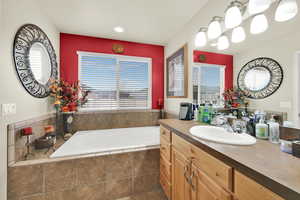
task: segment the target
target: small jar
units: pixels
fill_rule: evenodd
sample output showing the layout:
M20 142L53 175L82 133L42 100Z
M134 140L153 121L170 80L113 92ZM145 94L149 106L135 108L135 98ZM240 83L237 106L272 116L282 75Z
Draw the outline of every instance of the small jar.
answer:
M280 146L281 151L291 154L292 154L292 141L284 140L280 140L281 145Z

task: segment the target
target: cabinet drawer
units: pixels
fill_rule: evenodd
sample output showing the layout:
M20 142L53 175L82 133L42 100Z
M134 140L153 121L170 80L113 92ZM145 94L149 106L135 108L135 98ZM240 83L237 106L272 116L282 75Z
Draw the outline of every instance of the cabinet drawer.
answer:
M161 141L163 139L169 143L171 143L171 131L162 126L160 126L160 135Z
M279 197L279 196L263 186L257 183L253 180L236 171L235 171L234 175L235 181L233 182L235 182L234 186L235 194L238 200L284 200L283 198Z
M165 174L160 174L160 183L168 199L171 200L171 186L170 184L164 175Z
M167 162L162 156L160 159L160 173L164 174L168 181L171 182L171 164L168 160Z
M189 158L190 156L190 146L191 144L185 141L185 140L178 136L174 134L173 133L172 144L173 148L175 148L175 149L186 157Z
M171 160L171 144L170 144L166 141L163 139L161 141L160 148L160 152L161 156L165 158L166 160L170 162Z
M233 174L233 169L229 166L225 164L221 161L212 156L195 146L191 144L190 149L191 155L193 162L198 167L221 186L226 189L232 191L233 183L232 184Z

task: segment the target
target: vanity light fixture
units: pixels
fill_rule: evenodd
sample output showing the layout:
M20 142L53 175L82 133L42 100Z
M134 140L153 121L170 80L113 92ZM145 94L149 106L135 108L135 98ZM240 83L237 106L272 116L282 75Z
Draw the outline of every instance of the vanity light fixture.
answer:
M204 47L207 43L207 35L206 37L207 28L200 28L199 32L196 34L195 41L195 47Z
M297 0L231 0L230 4L226 9L224 18L217 16L213 17L209 25L207 30L200 29L195 38L195 47L201 47L205 46L209 42L211 46L216 45L219 50L227 49L230 45L230 43L227 36L224 35L225 32L232 32L231 39L231 43L238 43L244 41L246 38L246 34L244 28L242 27L243 19L243 15L248 8L248 14L252 19L250 29L251 34L259 34L264 32L268 29L269 25L268 19L264 13L274 2L278 2L278 6L276 10L275 16L275 20L279 22L287 21L295 17L298 13L298 9Z
M124 28L120 26L116 26L118 27L114 27L114 31L118 33L120 33L124 32Z
M287 21L293 18L297 15L298 11L298 7L297 2L296 0L281 0L277 8L275 15L275 20L279 22L282 22Z
M218 42L217 46L218 50L224 50L228 48L229 48L230 45L228 37L226 35L222 35L222 36L218 38Z
M262 33L266 31L268 27L268 21L265 15L264 14L260 14L258 15L257 15L253 18L251 23L250 32L253 34L258 34Z
M225 18L225 27L229 29L239 26L242 22L242 12L243 4L241 2L237 1L232 1L226 11Z
M234 43L239 43L245 40L246 36L246 34L244 28L241 26L234 28L232 32L231 42Z
M222 29L221 25L222 17L216 16L215 15L209 25L207 35L208 33L208 38L211 39L215 39L219 37L222 33Z
M265 11L269 8L272 2L271 0L250 0L248 6L248 12L252 15L264 12Z

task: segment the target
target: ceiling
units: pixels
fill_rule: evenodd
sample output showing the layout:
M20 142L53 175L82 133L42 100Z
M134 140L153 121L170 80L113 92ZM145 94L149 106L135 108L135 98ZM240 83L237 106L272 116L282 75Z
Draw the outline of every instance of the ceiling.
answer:
M55 0L47 1L35 0L41 7L42 11L46 13L52 21L57 27L60 32L84 35L107 38L146 43L165 45L172 36L176 34L201 8L208 0L84 0ZM122 33L114 33L113 28L117 26L122 26L126 31Z

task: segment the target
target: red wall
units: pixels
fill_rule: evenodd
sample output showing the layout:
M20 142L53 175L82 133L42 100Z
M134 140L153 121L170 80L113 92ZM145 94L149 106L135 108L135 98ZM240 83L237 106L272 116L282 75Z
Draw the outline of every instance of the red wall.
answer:
M142 57L147 57L152 58L152 109L158 109L157 103L159 98L164 99L164 47L162 46L145 44L123 41L107 39L91 37L70 34L60 33L60 77L66 81L73 82L78 80L78 58L77 51L84 51L101 53L114 54L112 50L113 44L122 44L125 50L122 55Z
M194 62L204 63L211 64L224 65L226 66L225 71L225 89L229 89L233 88L233 56L231 55L221 54L208 52L202 51L194 51ZM206 56L206 60L204 61L200 61L199 57L200 55L204 55Z

